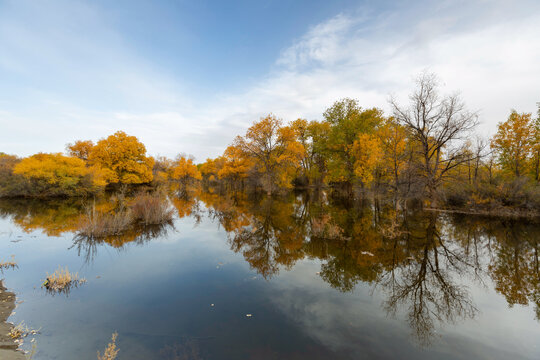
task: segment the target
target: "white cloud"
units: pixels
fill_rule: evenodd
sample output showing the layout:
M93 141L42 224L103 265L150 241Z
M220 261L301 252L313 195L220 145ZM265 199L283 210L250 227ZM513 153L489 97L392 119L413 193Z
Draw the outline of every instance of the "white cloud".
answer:
M96 10L64 4L73 17L68 24L74 33L57 30L49 22L50 32L41 35L37 26L26 28L12 19L0 26L0 43L9 45L10 52L0 54L0 71L37 77L30 59L41 56L63 82L75 81L81 84L73 97L57 92L55 84L32 83L16 99L28 97L29 107L14 107L10 102L0 100L0 127L9 130L0 132L1 150L25 155L37 151L62 151L64 143L79 138L97 139L120 129L137 136L146 144L150 153L173 156L177 152L193 153L199 160L218 155L236 135L243 134L251 122L270 112L289 120L297 118L320 119L324 109L341 97L358 98L362 106L387 108L387 98L391 92L404 101L411 89L413 77L426 68L438 73L449 91L460 90L470 109L480 111L483 134L492 133L497 122L505 120L511 107L524 112L535 112L535 103L540 100L540 4L523 0L522 4L479 0L464 2L406 3L399 8L389 9L362 8L355 13L340 14L314 26L276 55L275 64L266 77L256 80L244 91L230 93L225 89L213 94L192 94L181 85L182 81L137 56ZM96 58L88 69L78 69L77 64L94 53L105 54L103 58ZM99 26L99 33L86 41L85 32ZM62 47L52 40L62 38ZM64 20L51 16L50 22ZM77 21L85 13L83 24Z

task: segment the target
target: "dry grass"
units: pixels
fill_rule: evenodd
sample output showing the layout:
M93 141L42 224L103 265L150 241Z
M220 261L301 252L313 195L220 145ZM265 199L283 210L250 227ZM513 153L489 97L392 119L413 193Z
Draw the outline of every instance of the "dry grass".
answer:
M77 273L70 273L67 268L63 269L60 267L51 275L47 274L47 277L45 281L42 286L46 288L50 292L60 293L62 292L67 293L71 288L76 287L86 282L85 278L79 278Z
M113 360L117 357L119 350L116 345L116 340L118 335L115 331L112 335L111 341L105 349L105 350L102 356L98 350L97 356L97 360Z
M12 256L11 259L11 261L0 262L0 271L2 271L5 269L13 269L18 268L18 266L16 262L14 260L14 256Z
M13 327L8 334L12 339L16 340L21 339L29 335L34 335L38 333L39 329L38 330L34 330L27 327L24 323L24 321Z
M129 229L132 223L133 219L131 212L128 210L122 209L114 213L96 212L94 207L88 211L87 215L80 225L78 234L88 238L101 239L109 236L122 234Z
M167 201L158 195L140 194L135 198L133 203L130 208L134 220L146 225L157 225L172 222L174 212Z
M174 213L166 199L158 195L140 194L135 197L129 207L124 206L125 200L120 201L116 210L111 212L104 212L96 211L95 207L90 208L79 226L78 235L90 239L104 239L108 237L121 235L140 224L145 226L154 225L171 224L173 219Z

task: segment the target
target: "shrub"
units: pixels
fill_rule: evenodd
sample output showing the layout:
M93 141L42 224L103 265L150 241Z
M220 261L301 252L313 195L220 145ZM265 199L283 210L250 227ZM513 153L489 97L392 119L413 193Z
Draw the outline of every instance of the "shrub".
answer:
M166 200L157 195L141 194L135 198L133 203L130 207L134 222L135 220L145 225L157 225L172 222L173 216L173 211Z
M116 212L104 212L96 211L94 206L88 210L87 214L82 221L79 228L78 235L93 239L102 239L114 235L119 235L128 230L131 226L133 218L130 210L122 208Z

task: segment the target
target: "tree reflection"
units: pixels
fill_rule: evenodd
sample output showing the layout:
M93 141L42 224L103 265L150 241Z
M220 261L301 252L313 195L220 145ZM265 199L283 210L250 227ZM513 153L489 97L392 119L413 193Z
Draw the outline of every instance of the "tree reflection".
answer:
M395 314L399 306L404 306L408 308L408 320L415 336L422 345L428 345L435 334L435 326L437 321L443 323L474 317L477 310L465 286L458 283L457 279L467 274L474 266L468 257L463 253L462 249L443 237L439 222L435 213L431 213L424 216L412 224L409 220L403 224L408 229L404 240L409 255L406 260L398 263L382 276L378 282L389 293L384 305L388 313Z
M84 224L89 207L100 213L113 213L118 211L120 204L129 203L133 198L118 196L108 198L92 199L54 199L50 200L0 199L0 217L10 217L15 224L28 233L39 230L48 236L61 236L67 233L74 233L72 248L77 249L79 256L83 256L86 262L92 262L96 255L98 247L106 244L117 249L121 249L128 243L140 245L158 237L165 236L173 227L172 222L155 225L134 224L120 233L98 238L82 235L79 231ZM185 208L193 206L196 201L188 204L174 203L179 213L183 212L184 214L188 212ZM165 196L162 201L168 201ZM195 211L189 210L190 215Z
M73 239L73 243L70 249L76 249L79 256L83 257L86 263L90 263L93 262L98 253L99 246L108 245L118 250L124 249L127 244L134 245L143 245L155 238L166 236L173 227L170 223L156 225L136 226L131 228L127 231L121 234L108 236L104 238L94 238L79 234L76 234Z
M81 199L54 199L45 201L33 199L0 199L0 217L11 217L13 222L25 232L29 233L37 230L41 230L48 236L61 236L63 233L76 231L79 225L85 201Z
M359 282L372 284L374 289L380 288L388 295L383 305L390 314L395 314L401 306L406 308L410 325L419 343L428 344L435 333L436 324L474 317L477 311L465 285L459 281L470 273L477 280L481 269L474 253L470 253L447 233L452 225L435 214L397 212L391 203L372 202L354 203L329 200L324 196L250 199L244 198L214 195L203 200L210 211L212 218L217 219L228 233L232 251L241 253L249 264L263 277L268 278L278 273L281 268L289 269L300 259L306 257L322 259L320 277L334 288L344 292L352 291Z
M502 295L510 306L534 304L537 316L540 320L540 284L538 251L540 234L540 224L531 221L505 220L468 216L450 216L411 210L400 210L396 202L379 199L355 201L329 197L325 192L291 194L279 197L260 196L239 192L223 193L199 190L180 196L175 193L163 198L174 206L177 218L190 217L198 224L206 215L227 233L227 240L231 250L242 255L252 268L265 278L270 279L282 270L289 270L300 260L306 258L321 260L320 278L341 292L352 292L359 283L369 284L374 291L380 290L385 297L383 305L388 313L400 316L404 310L415 336L421 344L428 344L435 334L436 327L446 323L474 317L477 310L466 286L467 283L485 284L488 278L494 281L496 291ZM26 232L40 229L50 236L57 236L67 232L76 232L84 212L84 200L47 202L0 200L0 216L9 217ZM72 246L88 261L92 261L101 245L122 249L127 244L144 244L152 239L166 235L173 225L143 226L139 224L122 233L97 239L77 235ZM94 205L102 211L114 211L117 202L106 199Z
M524 305L531 303L535 304L536 318L540 321L540 279L538 251L538 239L540 232L539 224L520 224L515 221L500 222L498 226L489 228L490 233L495 236L497 240L494 245L495 256L489 266L490 273L496 284L496 290L505 296L510 307L517 304Z
M304 258L302 227L296 222L295 215L294 202L280 200L269 197L247 200L246 196L237 194L232 197L223 197L216 195L209 197L203 198L212 218L217 219L228 233L228 241L233 252L241 252L248 263L260 274L267 279L278 273L280 268L290 269L297 260Z

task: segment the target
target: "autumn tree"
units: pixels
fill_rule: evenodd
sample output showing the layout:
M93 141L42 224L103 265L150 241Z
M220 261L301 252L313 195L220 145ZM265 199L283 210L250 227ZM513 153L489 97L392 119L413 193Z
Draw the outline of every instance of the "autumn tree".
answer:
M190 184L197 180L201 180L202 178L201 174L191 158L187 158L184 156L179 156L177 161L173 169L172 178L176 180L180 183L182 192L185 192Z
M531 122L531 114L524 113L520 114L513 110L507 121L498 124L498 129L491 142L491 146L498 156L499 162L503 168L518 177L524 174L531 150L534 131L533 125Z
M314 185L319 186L323 184L326 170L326 157L324 151L327 139L327 135L330 128L329 123L314 121L309 122L304 119L298 119L289 124L294 133L296 141L301 145L303 149L300 156L299 165L298 182L307 185Z
M368 186L370 185L374 178L373 173L377 165L380 161L382 157L382 151L380 141L378 137L372 134L360 133L354 143L351 152L355 160L354 167L354 172L363 185Z
M27 190L28 185L26 180L23 176L12 173L14 168L21 160L20 158L14 155L11 155L0 152L0 197L5 196L15 196L23 194L28 191Z
M377 132L383 156L383 162L387 168L393 179L393 186L395 190L398 190L400 176L406 165L407 160L408 140L407 133L405 127L396 122L393 118L390 118L381 126Z
M159 156L153 159L154 163L152 170L153 178L153 183L156 184L163 183L167 182L172 175L173 169L175 164L174 160L171 159L164 156Z
M468 153L469 159L467 162L467 172L468 180L469 184L474 183L475 187L478 184L480 173L481 168L482 170L483 161L489 154L489 143L484 137L477 136L472 140L467 141L468 148Z
M440 84L434 74L424 73L416 79L417 87L410 97L411 101L409 107L401 107L393 98L390 101L395 119L406 128L410 135L412 140L418 143L419 156L421 160L421 173L424 180L424 186L432 205L437 201L439 187L445 177L452 169L468 160L464 153L464 138L477 126L477 115L468 111L459 95L441 96L438 89Z
M325 148L327 155L328 177L331 182L339 183L343 183L350 189L354 181L355 175L355 165L356 161L353 151L354 142L358 140L358 135L362 133L369 134L373 133L384 120L383 114L381 110L374 108L365 110L360 107L357 100L346 98L336 102L324 112L323 116L325 120L330 126Z
M220 157L213 159L207 158L205 162L200 165L199 170L201 173L203 180L208 183L216 181L218 178L218 174L223 167L225 161L224 157Z
M92 150L95 144L90 140L78 140L73 143L66 144L66 150L69 155L87 161Z
M14 167L13 172L15 174L21 175L32 181L32 185L35 195L44 196L52 195L74 196L92 193L102 190L106 183L103 175L99 169L92 167L88 168L83 160L73 157L68 157L59 153L51 154L41 153L25 158Z
M268 116L253 124L248 130L244 137L238 136L232 144L239 149L248 157L253 159L255 168L262 176L262 183L265 190L270 194L275 191L277 187L289 187L296 168L303 153L303 148L295 139L294 131L289 127L282 127L282 120L272 115Z
M297 177L301 181L308 184L310 176L309 175L313 166L312 155L312 142L309 135L309 122L305 119L300 118L290 123L290 126L294 133L296 141L301 145L303 150L302 155L299 160L299 173Z
M231 145L225 151L223 155L223 164L222 168L218 171L218 175L220 179L226 179L230 181L233 185L237 182L243 181L248 175L253 165L252 161L248 156L247 158L241 148Z
M532 164L532 168L535 180L540 183L540 103L538 103L538 115L532 126L532 133L531 156Z
M88 160L91 165L99 166L103 171L106 179L108 183L117 184L139 184L151 182L153 178L152 170L154 163L154 159L146 156L146 147L134 136L129 136L125 132L119 131L105 139L100 140L92 149L89 155Z

